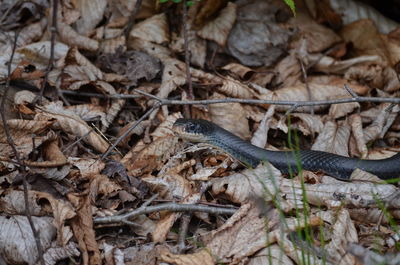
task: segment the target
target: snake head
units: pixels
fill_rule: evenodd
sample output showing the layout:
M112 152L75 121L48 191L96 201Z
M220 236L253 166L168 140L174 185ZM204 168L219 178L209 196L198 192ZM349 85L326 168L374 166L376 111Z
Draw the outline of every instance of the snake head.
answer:
M206 142L207 138L213 131L214 127L212 123L208 121L200 119L185 119L179 118L181 119L177 119L173 126L173 131L180 137L186 140L193 142Z

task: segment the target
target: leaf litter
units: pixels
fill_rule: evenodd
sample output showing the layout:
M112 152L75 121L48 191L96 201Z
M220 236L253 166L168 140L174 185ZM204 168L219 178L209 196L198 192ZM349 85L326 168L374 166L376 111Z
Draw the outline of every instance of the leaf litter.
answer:
M383 182L367 172L355 169L349 182L343 182L317 172L304 172L289 178L267 163L253 169L246 168L218 150L210 150L209 146L188 146L173 134L172 125L177 118L189 116L210 120L258 146L273 150L289 150L288 134L295 135L291 140L298 148L319 150L351 157L378 159L389 157L400 150L399 106L388 103L352 102L330 105L300 106L240 103L182 106L157 103L163 100L223 100L227 98L284 101L314 101L364 97L397 98L399 94L398 64L400 59L399 24L370 6L354 1L296 1L296 17L283 0L195 1L184 20L183 6L172 1L143 0L137 11L135 1L59 1L55 18L52 5L45 1L13 2L4 0L0 9L0 89L3 99L6 88L5 120L0 127L0 255L7 264L39 264L37 246L25 210L27 204L44 252L44 264L56 264L72 258L79 264L305 264L378 264L383 261L393 264L398 258L400 209L397 185ZM165 204L215 207L214 214L193 210L191 214L172 209L160 211L156 207ZM141 208L151 209L136 217L117 221L113 218ZM101 157L118 138L127 134L107 157ZM50 40L54 17L57 23L55 40ZM233 209L234 215L218 214L218 209ZM22 183L25 178L28 186L27 202ZM18 158L8 140L9 133L12 137ZM97 218L110 218L108 223L96 223ZM192 91L188 88L188 70L190 74ZM185 58L186 46L189 54L187 67ZM9 75L11 86L5 84ZM42 88L44 97L38 100ZM14 47L13 61L9 62Z

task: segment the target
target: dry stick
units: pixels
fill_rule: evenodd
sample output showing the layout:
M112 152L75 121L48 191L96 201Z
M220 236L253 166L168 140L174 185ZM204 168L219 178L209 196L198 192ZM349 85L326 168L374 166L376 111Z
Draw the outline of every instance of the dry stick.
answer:
M154 205L156 206L141 207L135 210L128 213L122 215L102 217L97 217L93 220L95 224L118 223L126 219L136 217L140 215L145 214L162 211L181 212L203 212L216 215L226 214L229 215L233 215L236 211L236 209L228 208L214 207L195 204L186 204L168 203L164 203L166 204Z
M189 100L193 100L194 98L192 82L190 70L190 56L188 36L188 29L187 24L188 26L187 19L188 15L187 12L187 5L186 0L183 0L182 4L183 6L183 19L182 17L183 23L183 31L184 43L185 57L186 77L186 82L188 85L188 98ZM190 109L188 105L184 106L185 117L190 119Z
M58 0L53 0L52 24L49 28L51 35L50 52L50 56L48 64L46 69L44 78L41 87L38 99L39 103L41 103L46 85L47 83L49 72L53 69L54 65L54 58L55 42L57 30L57 18Z
M307 92L309 101L310 100L311 102L313 98L312 97L311 91L307 80L307 75L306 70L304 66L303 61L299 57L298 60L300 64L303 76L303 80L306 87ZM314 114L314 109L311 105L311 109L310 113L313 114Z
M155 105L147 112L126 132L117 139L116 141L107 151L100 159L104 159L133 129L137 127L139 123L149 116L154 110L161 106L166 105L204 105L222 103L233 103L256 104L261 104L282 105L291 106L290 111L293 111L299 107L308 106L328 105L335 104L340 104L354 102L371 102L382 103L386 102L396 104L400 104L400 98L380 98L370 97L344 98L332 100L301 101L284 101L270 100L250 99L228 98L222 99L200 100L186 100L188 101L163 99L140 90L133 90L133 92L139 93L145 96L153 99L159 102Z
M139 119L123 134L115 141L113 145L109 147L107 151L101 156L101 160L105 159L109 154L112 150L114 150L117 145L134 129L139 125L141 121L142 121L149 116L150 116L150 114L161 106L161 104L162 103L158 102Z
M190 222L192 217L192 213L186 213L182 215L181 220L179 235L178 240L178 249L179 253L182 253L187 249L186 244L186 238ZM196 201L197 204L200 201L202 196L211 184L210 182L207 182L202 184L199 194L199 198Z
M35 228L32 218L29 205L28 190L26 178L27 174L24 163L21 159L17 150L13 139L9 130L5 115L5 102L10 86L11 67L12 63L15 53L19 33L18 30L15 34L15 38L13 44L11 56L7 68L7 76L3 98L1 100L0 109L0 113L3 125L4 132L6 135L7 141L13 151L15 157L18 163L21 167L20 166L22 176L24 193L25 211L26 216L30 225L34 238L38 253L40 264L45 265L45 262L43 256L43 249L40 240L40 236L38 232Z
M130 99L139 98L142 96L136 95L118 94L108 95L96 93L78 92L77 91L60 89L61 90L59 90L61 94L72 95L82 96L89 97L93 97L111 99Z
M148 96L160 102L161 105L205 105L223 103L233 103L256 104L261 104L280 105L301 107L308 106L312 106L327 105L348 103L355 102L366 102L385 103L389 103L400 104L400 98L385 98L367 97L347 98L343 98L331 100L300 101L278 100L247 99L233 98L218 99L204 100L185 100L187 101L177 100L164 99L153 95ZM149 94L138 90L133 91L144 95Z
M140 9L142 2L142 0L137 0L135 4L134 9L133 9L130 17L129 18L126 28L124 29L125 41L127 42L129 38L130 31L131 31L134 25L135 21L135 19Z

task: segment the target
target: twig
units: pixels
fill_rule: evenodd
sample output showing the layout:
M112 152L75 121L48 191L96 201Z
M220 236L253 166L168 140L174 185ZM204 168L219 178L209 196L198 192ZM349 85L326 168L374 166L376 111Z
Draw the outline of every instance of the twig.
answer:
M54 58L55 42L57 30L57 20L58 4L58 0L53 0L52 17L52 23L50 27L49 28L51 35L50 52L50 56L48 64L45 73L43 81L41 85L41 87L39 95L37 100L40 104L41 103L46 85L47 84L48 76L50 72L53 68L54 66Z
M5 102L10 87L11 67L12 63L15 53L19 33L20 32L16 31L11 54L10 59L8 63L7 70L7 76L4 94L1 100L0 109L0 113L3 125L4 132L6 135L7 141L13 151L15 157L19 165L21 165L20 169L21 171L23 183L24 193L25 213L27 218L30 225L37 249L38 253L38 257L40 264L45 265L43 254L43 249L40 240L40 235L35 228L31 214L29 203L28 190L26 178L27 174L24 164L20 157L15 145L14 141L12 137L6 120L5 111Z
M122 94L118 94L108 95L96 93L80 92L77 91L60 89L61 90L59 90L61 94L72 95L82 96L89 97L93 97L111 99L130 99L139 98L142 96L136 95Z
M303 62L301 58L298 58L298 60L300 64L303 76L303 81L305 85L307 92L309 101L311 101L313 100L311 92L307 79L307 75L306 70L304 66ZM314 114L314 109L312 105L310 110L311 114Z
M356 98L343 98L331 100L300 101L290 101L284 100L280 101L274 100L249 99L229 98L222 99L200 100L189 100L185 101L164 99L158 98L157 100L163 105L205 105L223 103L233 103L256 104L262 104L281 105L292 106L297 105L298 107L311 106L325 105L340 104L354 102L364 102L387 103L391 103L400 104L400 98L387 98L365 97L360 97Z
M135 21L135 19L140 9L142 2L142 0L136 0L136 2L128 21L127 25L124 30L124 33L126 42L128 41L130 32L132 29L134 25Z
M231 215L237 211L235 209L229 208L213 207L195 204L187 204L167 203L164 204L156 205L155 206L141 207L133 211L122 215L103 217L98 217L94 219L94 223L99 224L110 223L121 222L126 219L135 217L140 215L145 214L162 211L181 212L204 212L216 215L224 214Z
M347 86L347 84L344 84L344 87L347 91L353 98L357 98L359 97L352 89Z
M161 106L161 103L158 102L139 119L123 134L115 141L113 145L109 147L107 151L102 155L101 160L105 159L110 153L113 149L114 150L117 145L134 129L139 125L141 121L142 121L149 116L150 116L150 114Z
M181 220L179 235L178 240L178 249L179 253L183 253L187 249L186 242L187 233L189 228L189 226L193 213L189 212L191 213L186 213L182 215ZM198 203L200 202L202 196L211 184L210 182L204 182L201 187L200 190L198 198L195 202Z
M186 82L188 85L188 98L189 100L193 100L194 98L192 82L190 70L190 55L189 46L188 33L188 29L187 16L188 18L187 9L187 4L186 0L183 0L182 5L183 5L182 10L183 8L183 16L182 20L183 24L183 31L184 45L185 57L186 77ZM183 107L185 108L184 109L186 118L190 118L190 109L188 105Z

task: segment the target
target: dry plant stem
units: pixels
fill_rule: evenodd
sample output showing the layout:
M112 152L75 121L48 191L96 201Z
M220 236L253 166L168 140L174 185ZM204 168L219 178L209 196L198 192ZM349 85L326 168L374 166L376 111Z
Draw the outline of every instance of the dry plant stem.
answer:
M115 141L113 145L109 147L107 151L102 155L101 160L105 159L110 153L113 149L114 150L117 145L134 129L146 118L149 116L150 116L150 114L161 106L162 105L158 102L139 119L122 135Z
M253 99L228 98L222 99L200 100L185 100L187 101L177 100L163 99L153 95L148 95L148 97L152 98L160 102L161 105L205 105L223 103L232 103L255 104L264 104L277 105L294 106L297 108L307 106L312 106L327 105L348 103L355 102L366 102L385 103L389 103L400 104L400 98L385 98L367 97L347 98L343 98L331 100L300 101L271 100ZM147 96L145 92L137 90L133 91Z
M60 93L61 94L81 96L90 97L102 98L111 99L132 99L139 98L142 96L136 95L119 94L109 95L94 93L81 92L77 91L60 89L59 91Z
M186 82L188 85L188 98L189 100L193 100L194 98L192 82L190 70L190 53L189 49L188 30L188 25L187 20L188 22L187 5L187 1L183 0L182 4L183 14L182 23L183 21L183 31L184 43L185 57L186 77ZM186 118L190 118L190 109L188 105L184 107L185 112L185 116Z
M359 97L352 89L347 86L347 84L344 84L344 87L347 91L353 98L357 98Z
M12 149L16 159L20 167L23 183L24 193L25 213L31 228L35 241L38 253L38 257L41 265L46 265L43 257L43 251L42 246L40 240L40 236L38 232L35 228L32 218L29 206L28 195L28 190L26 178L27 174L25 166L20 157L8 127L5 115L5 102L10 86L11 67L12 63L15 53L16 45L19 33L20 32L15 32L15 38L13 43L11 56L7 68L7 76L4 94L1 101L0 108L0 113L3 125L3 128L6 135L7 141Z
M192 213L186 213L182 215L181 219L179 235L178 242L178 252L180 253L184 253L187 248L186 244L185 240L186 242L187 230L188 232L190 222L192 217Z
M168 203L157 205L154 206L142 207L133 211L122 215L103 217L98 217L94 219L94 223L99 224L103 224L121 222L126 219L136 217L140 215L145 214L162 211L181 212L204 212L216 215L225 214L229 215L233 215L237 210L231 208L227 208L213 207L195 204L186 204Z
M185 243L189 226L193 213L187 213L182 215L178 241L178 249L179 253L183 253L187 248ZM201 198L207 189L211 186L211 182L206 182L204 183L203 183L200 189L199 195L200 195L198 200L196 200L196 204L200 202Z
M124 30L124 34L125 36L126 42L128 41L130 32L132 29L134 25L135 21L135 19L140 9L142 2L142 0L137 0L135 4L134 9L133 9L130 17L129 18L127 25Z
M48 76L49 72L53 69L54 65L54 56L55 42L57 30L57 18L58 0L53 0L53 7L52 12L53 10L52 17L52 24L49 28L51 35L50 52L50 56L48 64L45 73L44 78L42 83L38 100L39 103L41 103L46 85L47 84Z
M302 60L300 59L302 58L298 58L298 60L300 64L303 76L303 81L305 85L307 90L309 102L313 100L311 92L307 79L307 73ZM314 114L314 110L313 106L311 106L310 111L311 114Z

